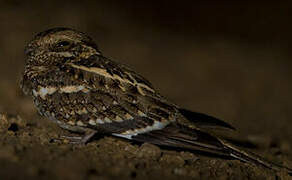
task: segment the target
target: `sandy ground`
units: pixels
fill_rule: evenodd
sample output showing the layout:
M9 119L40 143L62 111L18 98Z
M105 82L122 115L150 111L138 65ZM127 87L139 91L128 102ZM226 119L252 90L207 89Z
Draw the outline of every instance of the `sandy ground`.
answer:
M266 169L238 161L206 156L197 153L166 149L149 144L139 144L111 137L98 137L85 146L75 146L59 138L63 135L71 135L66 131L62 130L52 123L38 115L29 97L25 97L19 89L18 82L24 63L23 48L35 33L51 27L62 26L69 26L88 33L94 38L105 55L129 65L149 79L165 96L184 107L216 116L234 125L239 132L232 138L249 140L253 145L250 150L280 164L292 167L291 93L292 89L291 54L287 45L291 37L283 38L289 29L281 30L274 24L283 28L285 21L280 19L278 13L271 14L273 8L266 7L261 13L268 14L267 18L263 15L252 17L259 12L255 9L245 12L245 15L228 17L226 11L218 20L210 18L217 12L205 17L204 8L208 9L208 5L202 4L195 17L201 21L192 21L191 14L180 7L174 15L166 8L159 14L161 7L152 10L150 5L133 5L128 2L124 5L112 1L80 4L68 2L41 3L37 2L25 3L21 1L2 1L0 8L1 27L0 56L0 179L147 179L292 179L284 172L272 172ZM187 16L184 23L179 23L183 13ZM212 30L214 23L218 25L219 30ZM236 23L239 18L244 24ZM236 9L229 12L237 12Z

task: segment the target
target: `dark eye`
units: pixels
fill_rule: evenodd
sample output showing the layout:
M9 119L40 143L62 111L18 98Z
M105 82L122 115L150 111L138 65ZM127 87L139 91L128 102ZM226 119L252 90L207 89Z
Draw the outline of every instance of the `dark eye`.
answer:
M70 42L68 41L62 41L57 43L57 47L65 47L70 45Z
M52 48L51 51L56 52L63 52L69 50L72 46L72 42L64 40L65 41L60 41L55 44L50 48Z

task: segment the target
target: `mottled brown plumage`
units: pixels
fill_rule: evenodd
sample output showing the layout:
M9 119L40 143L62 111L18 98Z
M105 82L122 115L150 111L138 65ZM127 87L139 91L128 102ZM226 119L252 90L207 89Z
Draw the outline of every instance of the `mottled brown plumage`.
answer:
M85 143L96 133L102 133L138 141L193 150L200 150L231 157L261 165L277 170L283 168L266 161L255 155L241 151L217 137L207 132L211 128L225 128L233 129L233 127L222 121L207 115L197 113L181 108L160 95L150 82L125 65L113 61L103 56L92 39L85 34L68 28L54 28L38 34L27 46L25 50L26 58L26 64L21 86L25 94L32 96L35 104L40 114L58 123L61 127L74 132L84 133L85 135L79 142Z

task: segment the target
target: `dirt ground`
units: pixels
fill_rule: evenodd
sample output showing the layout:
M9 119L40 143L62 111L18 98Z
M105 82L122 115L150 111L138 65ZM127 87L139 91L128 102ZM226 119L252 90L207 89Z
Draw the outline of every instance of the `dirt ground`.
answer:
M97 42L104 55L129 65L149 79L161 93L176 103L193 110L218 117L234 125L238 131L232 138L250 141L249 149L276 163L292 167L292 120L291 110L292 88L291 53L288 48L292 38L288 17L292 15L289 9L291 3L267 4L240 3L236 4L213 4L183 1L179 4L151 1L137 3L116 1L48 1L44 2L34 1L26 2L14 0L12 1L0 1L0 148L0 179L135 179L139 180L150 179L292 179L285 171L276 173L266 169L238 161L206 156L198 153L167 149L148 144L139 144L112 137L98 137L85 146L75 146L59 138L63 135L71 135L66 131L61 129L51 122L38 115L30 98L23 95L19 88L18 83L24 64L23 50L26 43L38 32L52 27L61 26L72 27L90 34Z

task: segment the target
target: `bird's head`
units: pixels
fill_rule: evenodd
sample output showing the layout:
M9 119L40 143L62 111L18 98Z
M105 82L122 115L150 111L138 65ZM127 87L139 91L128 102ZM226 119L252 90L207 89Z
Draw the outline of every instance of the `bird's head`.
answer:
M40 33L35 36L25 48L26 64L29 65L43 66L52 65L58 63L63 63L69 60L75 59L86 58L92 55L96 54L100 55L101 54L97 46L90 37L83 33L69 28L53 28Z

